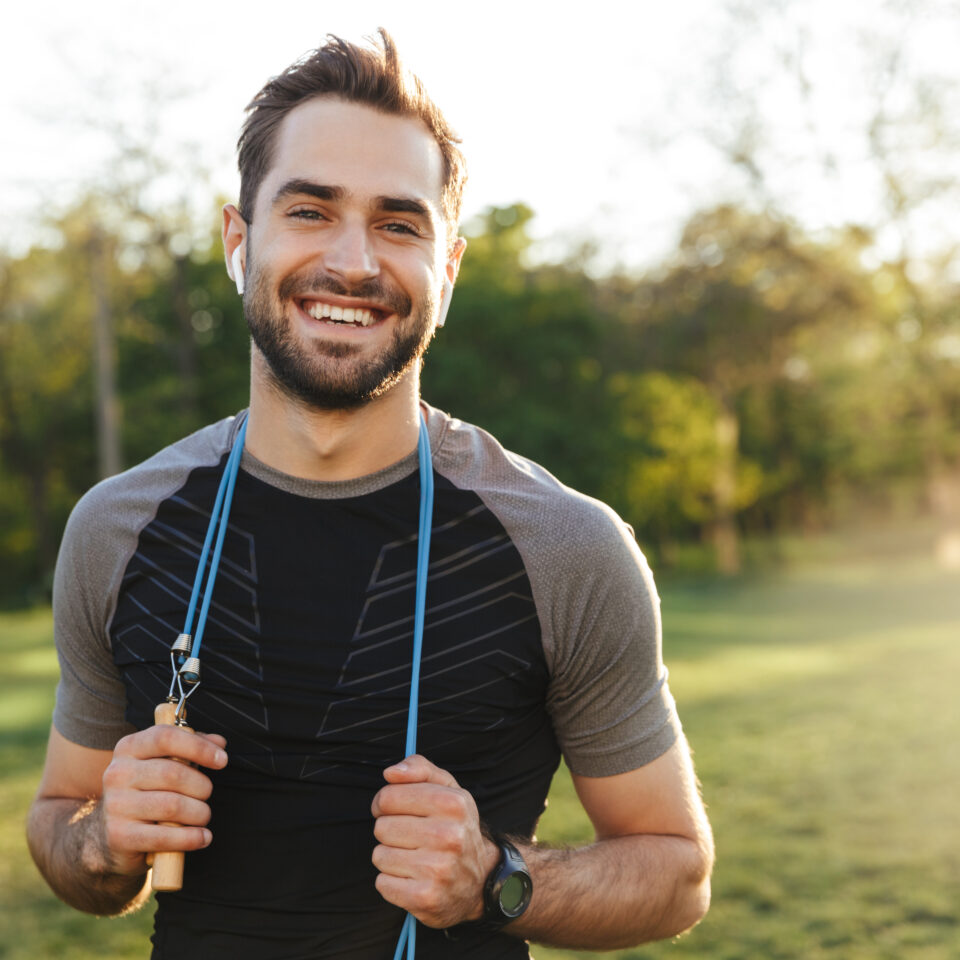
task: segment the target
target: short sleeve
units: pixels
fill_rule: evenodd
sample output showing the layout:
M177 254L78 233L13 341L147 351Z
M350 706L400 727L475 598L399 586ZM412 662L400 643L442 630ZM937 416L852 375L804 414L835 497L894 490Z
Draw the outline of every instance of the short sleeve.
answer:
M680 726L662 658L660 605L652 574L627 525L612 516L581 517L579 534L572 527L568 551L562 559L557 557L557 581L549 586L552 597L541 619L549 630L544 642L551 648L551 677L548 706L565 759L573 772L585 776L606 776L633 770L659 757L680 737Z
M67 524L57 560L53 593L54 634L60 668L53 722L59 733L72 742L95 749L112 749L118 740L133 729L124 719L125 689L112 657L108 629L123 567L135 547L135 542L124 544L111 537L110 502L111 483L94 487L76 506Z
M96 749L109 749L134 728L125 720L126 690L113 658L109 631L125 570L135 552L141 531L154 518L159 504L183 485L192 469L218 463L229 448L241 419L229 417L186 437L133 468L97 484L78 502L67 524L57 561L53 595L55 640L61 671L52 723L61 734L73 742Z

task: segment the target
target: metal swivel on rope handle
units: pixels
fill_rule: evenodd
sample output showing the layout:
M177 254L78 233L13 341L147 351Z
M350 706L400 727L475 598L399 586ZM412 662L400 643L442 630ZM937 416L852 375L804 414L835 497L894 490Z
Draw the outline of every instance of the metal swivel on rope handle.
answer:
M174 642L171 647L171 657L175 657L176 664L173 669L176 671L178 665L182 664L191 650L193 637L188 633L181 633Z
M186 701L196 690L200 682L200 660L195 657L188 657L183 662L178 671L175 679L179 692L179 697L176 710L176 724L185 725L185 709ZM184 683L188 686L188 690L184 691Z
M167 697L168 702L176 703L179 698L175 693L179 669L189 655L192 647L192 636L188 633L180 633L170 648L171 676L171 681Z
M195 691L200 679L200 663L198 658L189 656L192 646L192 636L187 633L180 633L172 645L170 652L172 675L166 702L176 705L173 722L181 726L185 724L185 706L187 698ZM188 686L190 690L184 690L184 684Z

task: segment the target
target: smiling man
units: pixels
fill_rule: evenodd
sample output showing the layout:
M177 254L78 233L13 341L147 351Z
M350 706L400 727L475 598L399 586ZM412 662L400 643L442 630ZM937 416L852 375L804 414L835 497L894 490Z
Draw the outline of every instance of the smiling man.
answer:
M154 958L389 958L409 912L417 919L419 957L528 957L526 940L602 950L673 935L696 924L708 906L712 840L660 656L659 607L650 572L625 524L603 505L564 487L540 467L502 449L492 437L420 401L419 362L447 310L466 242L457 233L465 166L450 128L381 32L382 47L361 48L335 38L269 82L252 102L240 142L241 198L224 209L223 244L252 338L250 409L198 432L89 492L75 509L64 537L55 584L55 629L62 670L45 769L27 828L31 851L53 890L72 906L99 914L120 914L147 899L152 856L187 850L184 875L157 896ZM554 850L535 843L533 832L560 756L565 757L597 841L578 849ZM204 634L202 683L197 660L187 660L173 680L171 645L197 605L190 586L208 566L203 544L221 504L228 516ZM405 757L404 728L419 663L418 753ZM154 706L168 697L203 733L154 721ZM432 533L423 571L418 553L423 522ZM420 500L433 487L432 513ZM422 619L422 654L414 651Z

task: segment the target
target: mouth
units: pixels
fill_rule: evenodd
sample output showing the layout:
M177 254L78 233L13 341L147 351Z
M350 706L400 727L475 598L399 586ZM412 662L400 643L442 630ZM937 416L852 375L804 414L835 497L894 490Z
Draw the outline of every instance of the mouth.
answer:
M351 307L347 307L318 300L311 299L298 301L300 308L307 316L331 326L369 327L380 322L391 314L387 311L370 305Z

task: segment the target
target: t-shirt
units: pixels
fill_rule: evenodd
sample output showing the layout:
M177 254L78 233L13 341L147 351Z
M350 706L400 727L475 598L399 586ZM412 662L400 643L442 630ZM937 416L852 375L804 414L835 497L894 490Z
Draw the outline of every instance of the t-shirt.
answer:
M382 770L403 757L410 684L419 502L417 452L375 474L341 482L310 481L281 474L244 451L201 653L201 681L186 706L191 727L227 737L229 765L210 774L213 843L187 855L182 891L158 894L153 957L183 960L331 958L382 960L391 956L404 915L374 889L372 796L384 785ZM659 605L651 575L629 528L606 505L568 489L540 467L503 449L489 434L424 405L431 442L435 492L421 667L418 750L473 794L483 820L495 831L531 837L562 753L572 772L592 778L617 774L647 764L670 748L680 730L661 659ZM86 493L71 515L60 551L54 589L55 631L61 671L53 722L63 737L87 747L110 750L125 733L148 727L171 685L170 646L181 631L217 488L240 421L230 417L193 434ZM527 958L526 944L506 934L465 935L456 941L420 926L418 958Z

